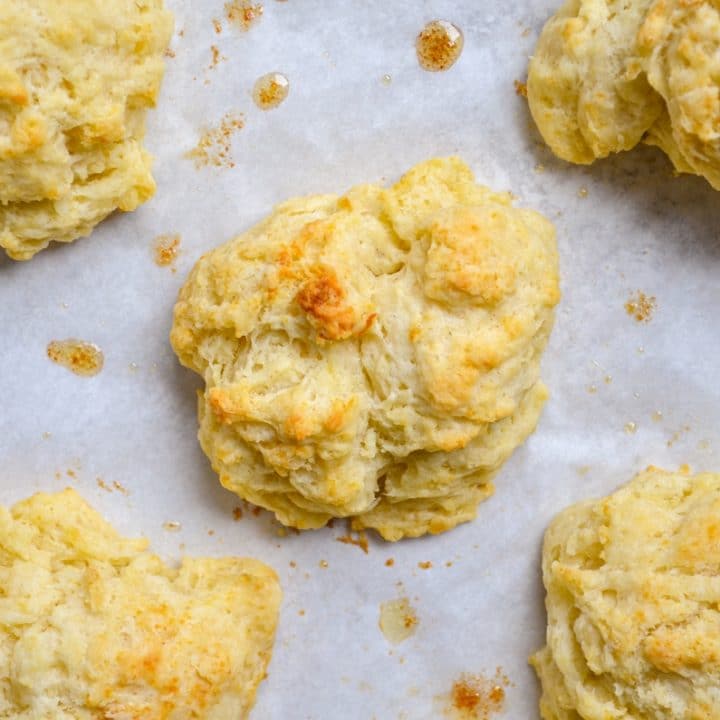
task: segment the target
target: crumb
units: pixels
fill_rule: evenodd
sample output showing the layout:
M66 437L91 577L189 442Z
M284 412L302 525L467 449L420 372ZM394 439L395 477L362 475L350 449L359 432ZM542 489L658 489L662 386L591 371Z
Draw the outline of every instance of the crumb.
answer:
M591 468L592 467L588 465L584 465L579 467L576 469L577 474L582 477L583 476L587 475Z
M393 558L388 558L385 562L385 566L387 567L391 567L393 566L395 561L394 560Z
M502 711L505 698L505 688L511 684L508 677L502 673L502 669L498 668L493 678L486 678L481 675L462 674L459 679L454 682L450 693L449 704L445 711L445 716L461 719L489 720L491 716Z
M213 529L209 529L207 532L208 536L214 536L215 532Z
M673 433L666 443L668 448L672 447L681 437L685 433L689 432L691 429L689 425L685 425Z
M447 567L451 567L453 564L453 562L451 561L446 561L445 566Z
M260 515L262 511L262 507L254 506L251 511L252 515L256 517Z
M98 477L96 479L96 483L99 488L104 490L109 493L112 493L112 488L106 484L102 478Z
M298 612L299 617L300 616L304 616L306 611L304 609L300 609Z
M297 566L296 562L295 561L291 561L290 560L289 565L292 568L296 568Z
M42 433L42 439L46 440L51 438L52 437L52 433L48 431L46 431Z
M128 497L129 493L129 492L121 483L117 481L113 481L113 488L118 491L122 494Z
M232 512L234 521L236 521L236 522L241 520L243 515L243 512L241 507L238 506L234 508Z
M219 63L227 60L226 56L222 55L219 49L216 45L211 45L210 49L212 56L211 61L208 67L209 71L210 70L214 69Z
M328 568L329 564L326 560L320 560L319 565L320 568L324 569Z
M163 53L165 57L170 58L174 58L177 56L176 55L175 51L168 47Z
M626 423L624 427L624 431L628 434L635 434L637 430L638 427L636 423L632 421Z
M578 189L577 194L580 199L585 199L588 197L589 193L588 189L586 187L582 187Z
M588 393L593 394L597 393L598 388L597 387L597 386L593 384L589 386L588 385L587 391Z
M75 471L71 469L67 469L66 471L66 475L71 478L75 479L77 476Z
M527 88L527 84L518 80L514 80L514 84L516 95L522 97L527 98L528 89Z
M176 521L167 521L162 524L163 529L170 532L178 532L181 528L181 523Z
M431 561L426 561L422 562L419 562L418 565L419 568L424 570L431 569L433 566Z
M210 128L203 132L197 145L194 149L187 153L187 157L194 160L196 168L211 166L222 168L234 168L235 164L231 156L232 138L235 133L244 127L244 116L239 113L225 113L218 127Z
M221 34L222 32L222 26L221 21L216 18L213 18L212 23L216 34Z
M639 322L649 322L656 307L656 298L653 296L649 296L641 291L637 291L633 296L632 294L625 304L626 313Z
M182 237L178 234L163 234L158 236L154 239L153 250L155 264L161 267L171 266L177 258Z
M657 410L653 412L652 416L651 416L653 421L658 422L662 420L663 416L663 415L662 411L658 410Z

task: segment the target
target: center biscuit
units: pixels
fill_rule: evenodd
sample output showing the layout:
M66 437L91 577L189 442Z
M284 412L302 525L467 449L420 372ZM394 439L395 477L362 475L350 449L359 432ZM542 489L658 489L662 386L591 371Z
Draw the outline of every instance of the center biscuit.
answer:
M509 197L476 184L469 168L456 158L430 160L415 167L390 189L360 185L341 197L332 195L298 198L279 205L264 222L202 257L179 294L170 341L183 364L201 374L207 384L199 402L200 441L223 485L247 500L273 511L284 524L303 529L320 527L334 517L352 517L355 528L374 528L388 540L444 531L475 516L477 504L492 492L491 479L515 448L534 430L547 392L539 380L539 359L548 339L559 294L554 226L537 213L512 207Z

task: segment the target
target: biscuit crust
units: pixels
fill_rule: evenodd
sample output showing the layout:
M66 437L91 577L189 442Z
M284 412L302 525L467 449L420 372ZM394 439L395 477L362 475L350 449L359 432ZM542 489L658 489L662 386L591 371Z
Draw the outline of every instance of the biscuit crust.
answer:
M4 0L0 5L0 245L12 259L28 260L52 241L69 242L89 234L98 223L115 210L132 211L154 194L155 186L151 173L151 158L142 146L147 109L155 104L163 73L163 53L169 42L173 26L172 16L164 9L162 0L63 0Z
M176 570L165 565L160 558L146 551L148 541L123 538L71 489L53 494L39 493L9 509L0 506L0 718L71 720L234 720L246 718L271 656L281 592L275 573L257 560L236 558L185 558Z
M343 195L298 198L278 206L270 217L241 236L203 256L180 291L170 340L181 362L203 376L207 385L199 400L200 441L223 485L250 501L273 511L283 523L300 528L318 528L334 517L353 517L356 527L374 527L388 540L446 530L474 516L477 503L492 492L490 481L505 460L534 428L547 392L539 381L539 361L552 326L554 305L559 301L557 257L553 225L537 213L512 207L508 197L477 185L468 167L455 157L422 162L389 190L366 184Z
M547 646L531 658L542 683L541 715L546 720L604 720L626 718L662 718L669 720L718 720L720 714L720 475L673 473L650 467L618 491L599 501L582 502L561 512L547 531L543 551L543 570L548 618Z

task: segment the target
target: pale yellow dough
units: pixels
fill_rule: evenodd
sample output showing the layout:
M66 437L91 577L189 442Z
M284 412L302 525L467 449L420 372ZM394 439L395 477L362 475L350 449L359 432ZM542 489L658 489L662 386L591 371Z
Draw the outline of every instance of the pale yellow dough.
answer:
M0 718L19 720L235 720L246 718L270 658L280 602L280 590L275 572L256 560L233 558L185 558L178 569L169 568L156 556L146 551L147 541L123 538L71 489L53 494L37 494L11 508L0 508Z
M370 185L356 187L341 197L330 195L299 198L279 205L267 220L201 258L180 293L170 340L182 363L202 375L207 385L199 400L200 441L223 485L250 501L274 511L282 523L300 528L318 528L334 517L353 517L355 528L374 527L387 539L441 532L475 516L477 504L492 492L491 479L515 448L533 431L547 393L539 380L539 359L548 339L559 294L555 234L552 224L535 212L513 208L508 196L477 185L469 168L455 157L422 162L389 190Z
M3 0L0 4L0 245L12 258L26 261L53 241L68 242L89 234L98 223L115 210L132 211L154 194L155 186L151 173L151 158L142 146L147 109L155 104L163 73L163 54L172 33L173 21L160 0Z
M580 503L565 510L553 521L546 534L543 552L543 570L548 618L547 645L531 659L542 682L541 715L546 720L719 720L720 708L720 475L670 472L650 467L608 498Z
M528 93L529 108L544 139L559 158L585 165L616 151L629 150L642 140L665 150L678 172L701 174L714 187L720 190L720 0L568 0L545 26L529 66Z

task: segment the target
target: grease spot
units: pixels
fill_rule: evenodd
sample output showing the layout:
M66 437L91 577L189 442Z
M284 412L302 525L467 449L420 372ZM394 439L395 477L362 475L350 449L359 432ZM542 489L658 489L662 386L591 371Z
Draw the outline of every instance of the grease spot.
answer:
M646 295L643 291L638 291L630 296L624 307L628 315L632 317L638 322L649 322L656 308L656 297Z
M381 603L380 607L379 626L385 638L392 644L399 644L414 634L418 624L417 613L405 596L397 599Z
M102 350L94 344L70 338L72 339L50 341L47 347L47 355L49 359L80 376L95 376L102 370L104 363L104 356Z
M464 40L461 30L450 22L443 20L435 20L430 22L425 26L416 39L416 51L419 64L424 69L431 72L446 71L458 60L463 50Z
M290 84L288 79L284 74L277 72L271 72L260 77L255 83L253 90L253 99L258 108L265 110L270 110L279 106L288 96Z

